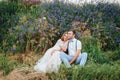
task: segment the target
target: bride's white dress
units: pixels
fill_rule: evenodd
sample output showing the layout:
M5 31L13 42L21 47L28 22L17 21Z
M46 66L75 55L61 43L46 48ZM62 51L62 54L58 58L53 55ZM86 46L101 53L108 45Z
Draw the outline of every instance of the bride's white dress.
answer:
M67 46L67 42L63 42L60 38L55 45L51 48L46 51L43 57L39 60L38 61L34 67L34 70L41 72L45 72L43 73L50 72L58 72L58 71L60 67L61 62L62 62L60 58L60 51L56 51L52 54L54 55L51 55L52 51L55 50L60 50L60 46Z

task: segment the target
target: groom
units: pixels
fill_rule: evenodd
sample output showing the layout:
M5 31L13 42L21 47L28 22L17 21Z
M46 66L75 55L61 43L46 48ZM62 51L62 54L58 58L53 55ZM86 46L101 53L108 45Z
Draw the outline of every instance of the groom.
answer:
M68 33L68 37L69 41L68 46L68 54L67 54L63 52L60 53L60 55L61 59L68 69L69 68L70 68L72 63L74 63L74 62L79 64L80 66L84 66L86 62L87 58L87 53L81 53L82 45L80 41L75 38L75 31L73 30L69 30Z

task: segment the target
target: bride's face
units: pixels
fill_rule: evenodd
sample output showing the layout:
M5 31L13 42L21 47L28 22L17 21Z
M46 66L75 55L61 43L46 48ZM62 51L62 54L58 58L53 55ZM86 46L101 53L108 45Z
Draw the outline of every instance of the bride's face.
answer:
M67 41L68 39L68 34L65 34L64 37L64 41Z

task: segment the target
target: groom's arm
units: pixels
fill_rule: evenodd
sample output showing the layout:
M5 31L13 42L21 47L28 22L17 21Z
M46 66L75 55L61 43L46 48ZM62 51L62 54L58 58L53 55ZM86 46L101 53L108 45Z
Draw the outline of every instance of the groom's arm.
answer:
M69 63L71 64L77 59L79 55L81 50L79 49L78 49L75 55Z
M77 41L77 50L74 57L72 59L69 63L72 64L78 57L81 52L82 46L81 42L78 40Z

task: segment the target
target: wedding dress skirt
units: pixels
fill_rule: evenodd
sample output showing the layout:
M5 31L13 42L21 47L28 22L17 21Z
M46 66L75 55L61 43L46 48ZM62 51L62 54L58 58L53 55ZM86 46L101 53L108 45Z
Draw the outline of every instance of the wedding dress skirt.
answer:
M52 51L55 50L60 50L60 47L58 46L62 45L66 45L68 44L64 44L63 41L59 40L58 40L55 46L47 50L43 57L41 59L37 61L36 65L34 66L34 70L41 72L45 72L43 73L50 72L58 72L59 69L62 61L61 62L60 55L60 51L55 51L51 56Z
M55 53L54 52L52 56L51 54L46 56L47 57L44 57L40 60L38 61L34 68L36 71L47 73L45 72L58 72L58 71L60 67L61 61L59 53L61 52L57 51ZM49 57L48 58L48 56L49 56Z

